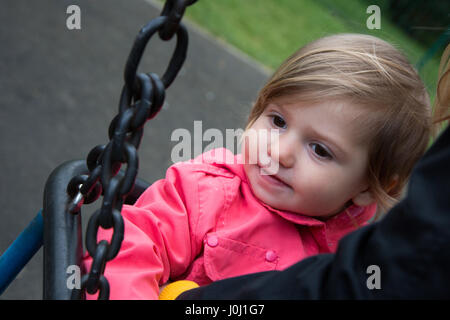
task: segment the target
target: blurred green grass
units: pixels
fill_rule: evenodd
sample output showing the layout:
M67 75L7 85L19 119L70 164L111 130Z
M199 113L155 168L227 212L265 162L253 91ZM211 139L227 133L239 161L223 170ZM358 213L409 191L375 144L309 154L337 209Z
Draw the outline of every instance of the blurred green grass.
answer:
M366 12L368 4L360 0L210 0L200 0L186 9L186 15L191 21L205 29L213 35L225 41L266 66L273 70L285 59L300 47L313 40L327 35L346 32L370 34L388 41L404 52L414 66L425 53L427 49L404 33L387 19L387 15L383 13L383 2L380 3L381 13L381 30L369 30L366 25L366 21L369 16ZM424 65L420 72L422 79L426 85L432 101L434 100L440 56L436 55ZM377 0L372 2L377 5Z

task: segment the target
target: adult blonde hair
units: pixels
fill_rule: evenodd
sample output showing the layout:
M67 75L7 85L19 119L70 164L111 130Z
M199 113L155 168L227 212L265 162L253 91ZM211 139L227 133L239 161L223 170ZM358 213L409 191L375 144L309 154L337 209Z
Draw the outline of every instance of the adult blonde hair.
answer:
M246 129L250 128L271 101L283 96L295 95L296 99L311 101L334 99L343 99L359 105L367 111L357 119L359 126L358 138L369 145L369 161L367 169L367 175L370 191L381 209L385 210L391 207L399 198L415 163L425 153L431 134L431 107L426 89L419 76L403 54L389 43L373 36L358 34L339 34L321 38L306 45L292 55L279 67L261 90L248 118Z
M445 121L450 120L450 43L446 48L441 58L441 63L440 63L436 97L435 99L434 108L435 112L434 113L433 122L436 126L435 134L436 136L440 129L442 129L441 123Z

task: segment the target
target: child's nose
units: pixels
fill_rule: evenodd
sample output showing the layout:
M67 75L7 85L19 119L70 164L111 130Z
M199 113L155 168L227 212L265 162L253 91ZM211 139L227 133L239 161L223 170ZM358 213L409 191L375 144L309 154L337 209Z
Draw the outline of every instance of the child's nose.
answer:
M296 159L296 146L294 137L287 135L278 135L275 139L271 139L271 142L269 146L268 151L269 155L273 161L277 161L281 166L288 168L293 167L295 163Z

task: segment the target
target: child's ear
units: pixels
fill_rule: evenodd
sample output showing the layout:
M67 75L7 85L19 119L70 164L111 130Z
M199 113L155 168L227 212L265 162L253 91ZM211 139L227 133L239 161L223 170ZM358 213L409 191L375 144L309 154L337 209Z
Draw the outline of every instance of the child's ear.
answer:
M363 191L359 193L359 194L352 198L352 200L355 205L362 206L367 206L375 202L375 200L370 189L367 189Z

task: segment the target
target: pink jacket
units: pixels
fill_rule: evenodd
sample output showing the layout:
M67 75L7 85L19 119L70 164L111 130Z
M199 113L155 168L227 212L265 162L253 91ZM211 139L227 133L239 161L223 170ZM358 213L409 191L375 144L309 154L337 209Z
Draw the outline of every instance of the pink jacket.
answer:
M347 210L351 215L343 212L324 222L311 217L274 209L258 200L253 194L244 172L240 155L235 156L227 149L215 149L187 162L176 163L167 170L166 178L158 181L145 191L133 206L124 206L122 212L125 223L125 235L119 254L106 265L105 275L110 282L110 299L158 299L159 287L169 280L188 279L202 285L221 279L255 272L284 269L309 256L321 253L334 252L340 239L346 234L367 223L376 212L376 204L364 208L353 206ZM100 231L98 239L110 239L111 230ZM86 255L84 261L86 269L90 270L91 258ZM217 151L226 155L227 162ZM234 164L229 164L229 159L235 159Z

